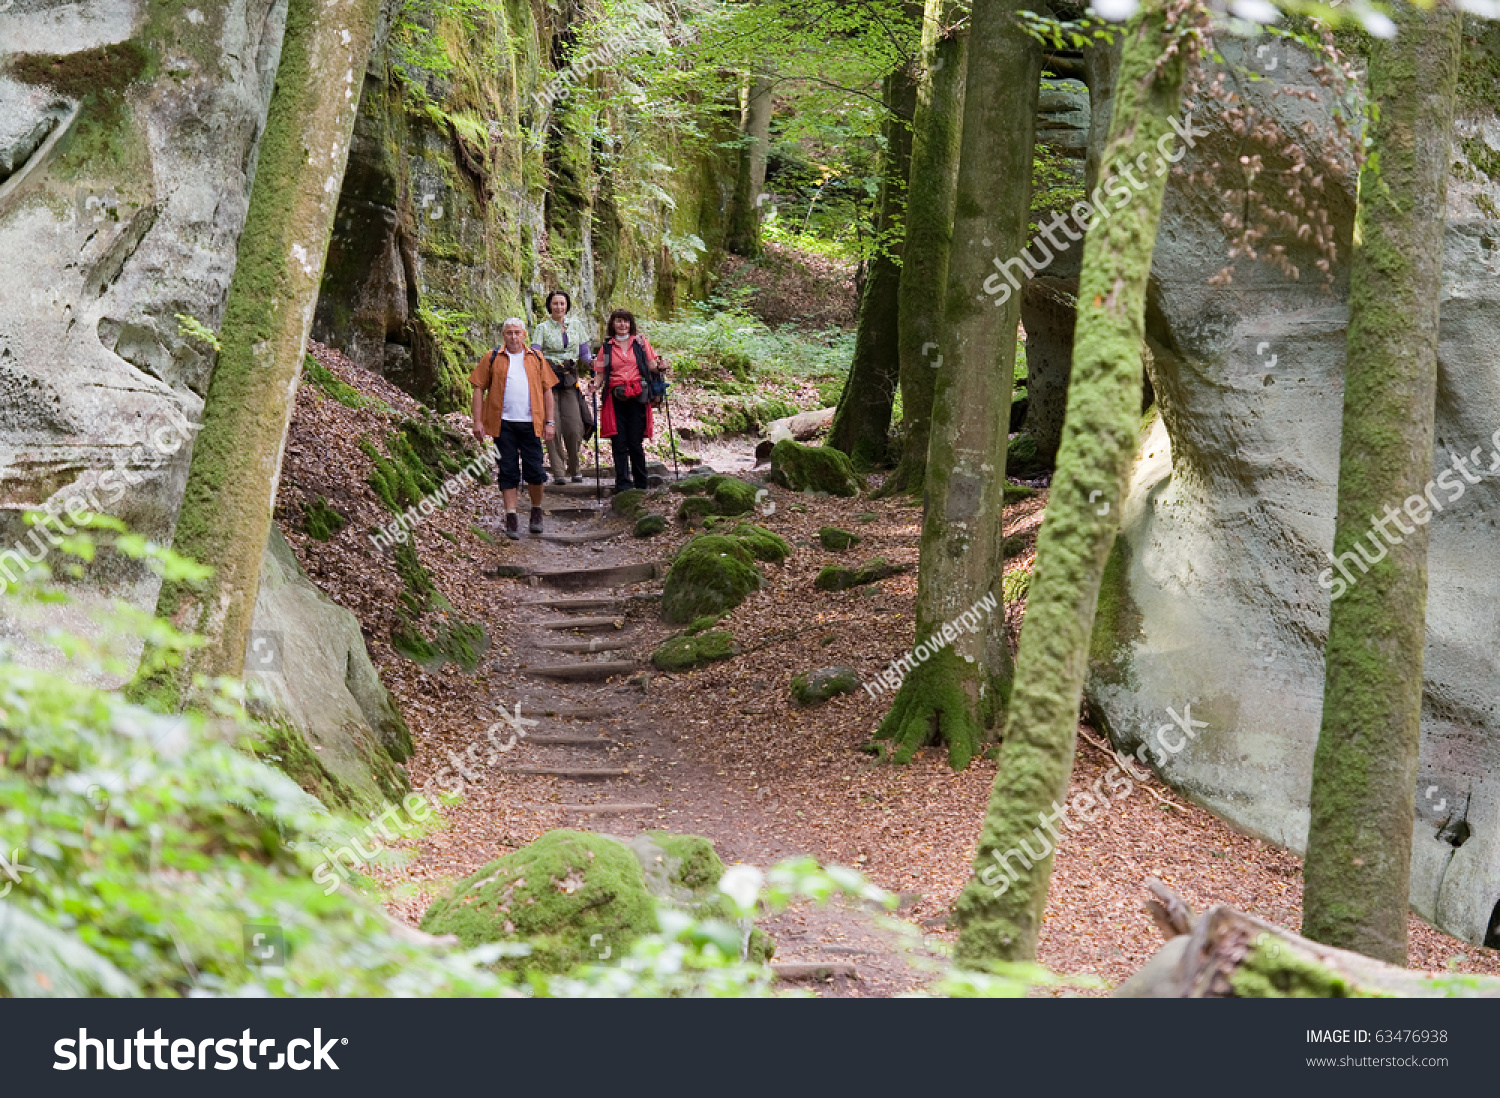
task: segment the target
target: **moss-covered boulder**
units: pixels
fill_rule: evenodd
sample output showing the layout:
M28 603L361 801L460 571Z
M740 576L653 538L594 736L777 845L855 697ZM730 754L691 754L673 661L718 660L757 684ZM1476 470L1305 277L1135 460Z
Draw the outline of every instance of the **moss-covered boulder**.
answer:
M700 495L710 491L710 483L713 477L705 475L694 475L672 484L672 491L685 495Z
M1007 483L1003 491L1003 503L1009 504L1032 498L1037 494L1036 489L1027 486Z
M882 558L875 558L856 569L832 565L824 567L815 579L814 586L822 591L839 591L872 583L909 570L911 566L903 564L889 564Z
M712 497L704 495L691 495L684 498L678 507L677 516L678 520L691 525L694 521L718 514L717 504Z
M713 534L697 536L682 547L671 566L664 586L662 604L664 617L671 623L684 624L705 615L722 613L738 605L761 585L762 577L742 539Z
M781 486L796 491L820 491L836 496L848 497L857 496L863 486L846 454L828 446L813 447L785 439L776 443L771 452L771 469L768 479Z
M1021 555L1025 551L1027 544L1026 535L1016 534L1005 538L1002 547L1002 555L1006 559Z
M818 536L820 543L825 550L836 552L842 552L861 542L864 539L860 536L836 527L827 526L820 528Z
M454 934L466 948L494 942L527 943L533 948L529 957L500 959L499 965L557 973L598 959L604 944L617 956L626 952L637 938L657 930L656 908L640 863L632 851L617 841L591 833L561 830L549 832L529 845L492 862L433 902L422 919L421 929L432 934Z
M833 697L855 691L859 685L859 677L852 667L840 666L817 669L797 675L791 682L791 691L794 698L800 705L806 706L819 704Z
M753 557L760 561L780 563L792 553L792 547L780 536L762 526L746 523L740 523L734 527L730 535L740 540Z
M1039 455L1037 441L1033 435L1024 433L1018 435L1008 443L1006 469L1018 475L1024 476L1043 471L1050 467L1048 462Z
M738 648L731 633L721 631L709 631L670 639L657 648L652 656L652 662L659 670L671 672L688 670L737 655Z
M751 484L734 477L718 476L711 479L713 483L710 492L720 514L733 516L747 513L753 510L756 502L756 489Z
M682 908L700 919L734 920L717 886L726 869L707 838L647 831L627 844L595 833L557 830L489 864L429 905L420 927L430 934L454 934L466 948L494 942L531 945L529 956L502 958L496 965L521 970L564 972L580 964L597 963L606 949L612 959L625 955L640 937L658 931L658 904ZM751 960L767 960L775 946L763 932L743 926Z
M705 615L694 620L687 626L685 631L687 635L694 635L710 629L726 615L720 614L713 615Z
M636 519L645 513L644 501L647 493L639 489L630 489L625 491L616 493L611 499L611 509L613 513L629 519Z
M663 516L653 513L649 513L642 516L637 520L633 529L634 536L639 538L650 537L662 533L666 527L666 521Z

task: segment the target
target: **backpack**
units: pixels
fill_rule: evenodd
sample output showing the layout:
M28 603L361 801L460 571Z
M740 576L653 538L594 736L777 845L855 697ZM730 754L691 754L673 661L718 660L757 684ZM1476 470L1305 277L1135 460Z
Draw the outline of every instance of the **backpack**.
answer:
M638 398L641 402L659 406L665 397L668 384L661 372L653 370L648 366L644 348L639 339L632 337L632 346L642 383L642 392ZM605 358L603 392L609 393L611 389L610 379L615 343L613 339L607 341L604 350Z

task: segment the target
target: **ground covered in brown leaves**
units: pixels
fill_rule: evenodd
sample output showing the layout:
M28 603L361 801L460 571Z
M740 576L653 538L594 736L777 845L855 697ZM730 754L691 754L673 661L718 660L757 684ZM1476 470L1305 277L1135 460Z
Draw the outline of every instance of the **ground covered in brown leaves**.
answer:
M431 897L452 881L558 826L587 826L623 835L654 826L709 835L727 860L767 861L799 852L854 866L907 901L901 914L938 938L951 938L946 916L965 881L994 774L994 762L982 760L955 775L938 749L923 750L909 767L886 766L864 749L891 701L861 689L813 709L799 708L788 693L793 675L819 667L850 665L866 680L912 647L920 508L910 500L806 498L771 487L756 518L796 546L786 563L765 565L766 585L722 622L742 646L741 656L694 672L587 686L540 684L526 673L545 657L534 649L541 591L520 581L487 577L496 564L573 568L668 557L689 534L674 523L656 539L615 538L578 547L493 538L499 507L494 487L473 489L416 528L418 555L456 611L487 626L493 646L472 676L452 666L431 675L392 651L388 633L401 587L389 559L365 535L390 517L366 483L369 463L357 444L417 410L411 399L336 354L314 344L312 352L332 373L395 410L348 409L307 384L299 394L280 492L278 518L312 580L362 621L373 660L409 722L419 751L409 767L417 788L427 787L449 753L462 751L516 704L545 722L546 713L601 701L612 714L594 725L609 742L608 759L630 772L606 793L592 794L561 779L487 769L446 812L446 825L410 847L406 865L383 870L393 913L415 924ZM1113 986L1138 968L1162 943L1142 904L1145 878L1159 877L1198 910L1220 902L1295 930L1300 918L1300 863L1293 855L1240 833L1153 780L1116 799L1102 819L1066 841L1057 858L1039 960L1061 974L1095 973ZM862 979L830 989L842 994L889 994L920 985L878 941L835 915L798 911L777 921L782 956L854 955ZM1500 974L1498 954L1450 939L1413 919L1412 967ZM832 594L814 590L813 579L825 563L856 564L878 555L913 570L872 585ZM650 598L659 581L616 590L629 601L630 655L641 659L668 633ZM1008 509L1006 531L1026 541L1007 569L1028 569L1045 499L1038 497ZM352 521L327 543L308 538L299 521L306 502L323 495ZM1096 732L1082 728L1072 787L1087 789L1114 764ZM570 816L570 806L594 796L650 802L650 814L620 819ZM828 524L858 533L862 543L840 554L821 549L816 532ZM1014 643L1024 605L1010 605L1004 622ZM665 493L652 507L670 516L680 497Z

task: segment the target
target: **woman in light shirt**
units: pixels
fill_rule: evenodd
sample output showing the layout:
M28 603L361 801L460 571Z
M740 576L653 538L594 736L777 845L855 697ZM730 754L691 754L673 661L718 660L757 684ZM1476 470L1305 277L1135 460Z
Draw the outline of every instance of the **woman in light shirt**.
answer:
M547 445L553 484L566 484L569 476L574 483L583 481L579 469L579 454L585 431L581 401L578 391L580 372L590 372L592 358L591 349L583 325L570 315L571 299L565 291L555 290L548 294L545 304L550 317L533 328L532 347L543 354L559 380L553 390L557 419L557 433Z

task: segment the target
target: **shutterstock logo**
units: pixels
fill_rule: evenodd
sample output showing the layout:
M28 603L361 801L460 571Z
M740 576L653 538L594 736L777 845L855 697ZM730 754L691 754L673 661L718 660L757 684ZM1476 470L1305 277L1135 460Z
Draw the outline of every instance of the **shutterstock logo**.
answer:
M79 1028L77 1038L61 1038L54 1043L54 1071L91 1070L148 1070L208 1071L210 1051L214 1054L213 1070L230 1071L242 1066L249 1071L264 1067L270 1070L341 1070L330 1053L336 1045L348 1045L348 1037L323 1040L321 1028L315 1028L311 1039L297 1037L286 1043L285 1050L270 1057L277 1044L277 1038L256 1039L247 1027L239 1037L192 1039L163 1037L160 1027L149 1037L139 1028L134 1037L119 1038L120 1058L116 1059L116 1039L90 1037L86 1028Z

